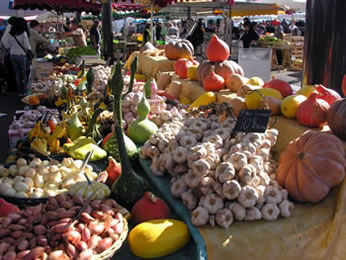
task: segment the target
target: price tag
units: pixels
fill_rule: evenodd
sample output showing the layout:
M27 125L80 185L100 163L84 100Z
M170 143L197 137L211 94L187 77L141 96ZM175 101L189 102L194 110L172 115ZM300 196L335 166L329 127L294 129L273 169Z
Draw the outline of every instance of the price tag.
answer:
M267 127L271 114L271 110L241 110L235 127L234 130L236 132L257 132L262 133L266 131Z

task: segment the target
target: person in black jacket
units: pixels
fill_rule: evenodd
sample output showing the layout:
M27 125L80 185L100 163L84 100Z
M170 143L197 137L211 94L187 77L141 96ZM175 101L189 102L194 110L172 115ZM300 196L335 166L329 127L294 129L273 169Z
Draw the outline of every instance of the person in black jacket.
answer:
M202 45L204 40L204 34L205 30L203 24L202 25L202 20L199 20L197 25L195 29L191 35L186 38L191 42L194 47L195 51L196 50L198 46Z
M257 40L259 39L259 35L257 33L254 29L250 21L246 21L245 23L244 21L244 32L240 38L241 41L242 39L243 44L243 48L248 48L253 45L254 45Z

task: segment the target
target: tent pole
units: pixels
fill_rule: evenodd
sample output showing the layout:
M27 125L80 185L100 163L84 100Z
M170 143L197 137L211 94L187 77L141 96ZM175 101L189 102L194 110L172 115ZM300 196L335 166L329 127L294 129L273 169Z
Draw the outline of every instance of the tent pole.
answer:
M107 0L106 2L102 4L102 13L103 43L104 51L103 53L108 64L112 64L114 63L113 42L112 21L112 0Z
M154 40L153 29L153 18L154 6L155 5L151 4L151 30L150 28L151 32L151 43L154 44Z

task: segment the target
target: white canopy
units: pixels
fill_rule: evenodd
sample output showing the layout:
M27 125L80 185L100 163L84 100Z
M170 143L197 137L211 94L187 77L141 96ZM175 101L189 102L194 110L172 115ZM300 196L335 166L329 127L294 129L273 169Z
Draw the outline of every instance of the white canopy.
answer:
M292 9L305 12L306 6L306 0L257 0L254 2L263 3L274 3L279 5L288 7L291 9Z

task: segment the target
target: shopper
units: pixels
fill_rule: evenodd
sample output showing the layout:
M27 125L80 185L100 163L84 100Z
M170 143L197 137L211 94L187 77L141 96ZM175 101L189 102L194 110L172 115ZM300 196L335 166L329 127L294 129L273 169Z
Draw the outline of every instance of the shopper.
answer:
M16 91L17 89L16 85L17 86L15 78L15 73L12 66L9 51L9 49L5 50L5 58L4 63L5 61L5 66L7 69L7 91ZM15 22L17 18L13 16L14 17L10 17L7 22L8 23L3 35L1 39L4 49L5 48L5 44L3 43L6 43L10 33L11 29Z
M205 31L201 18L197 23L195 30L193 31L191 35L186 38L191 42L194 47L195 50L197 50L197 47L201 46L203 44L204 38L204 33Z
M151 40L151 34L150 25L148 22L145 26L145 29L143 37L143 44L147 43L145 42L150 42Z
M71 32L66 32L58 34L59 39L60 38L65 37L72 37L74 41L74 46L79 47L83 47L87 46L86 38L85 34L83 30L80 26L78 21L77 20L73 20L71 26Z
M168 24L167 35L169 38L179 38L179 30L177 26L176 27L175 23L171 22L173 23L170 23Z
M6 95L7 95L8 74L7 66L6 65L6 60L7 52L5 47L4 46L0 40L0 90L1 94ZM2 38L4 31L2 31L0 37L1 38Z
M251 22L249 21L245 21L243 27L244 25L244 33L241 35L240 40L241 40L243 44L243 48L248 48L251 46L252 46L258 41L259 37L257 33L252 26Z
M31 48L32 51L35 57L37 56L37 46L40 44L49 44L49 41L45 38L39 34L38 30L40 23L36 20L34 20L30 22L30 35L29 40Z
M156 40L159 41L161 40L161 31L162 29L161 24L162 23L158 22L156 24Z
M101 53L101 37L99 28L100 26L100 22L99 20L95 20L89 34L90 36L90 41L91 47L95 49L96 50L98 55L102 54Z
M27 27L26 23L23 23L21 19L17 19L12 27L7 39L3 42L5 48L10 50L10 58L14 72L15 70L16 84L20 97L24 97L27 93L28 76L30 69L30 60L33 56L30 45L28 36L26 32Z

